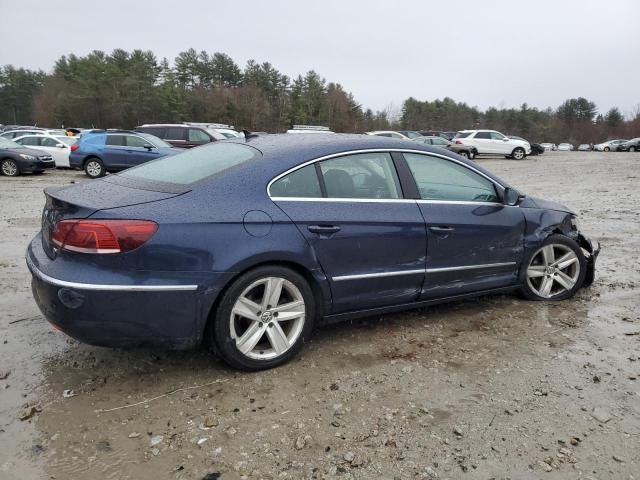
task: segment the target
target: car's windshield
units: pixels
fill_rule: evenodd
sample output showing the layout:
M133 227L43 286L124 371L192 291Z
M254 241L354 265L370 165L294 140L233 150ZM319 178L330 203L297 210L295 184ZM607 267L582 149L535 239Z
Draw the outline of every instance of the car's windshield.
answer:
M216 142L181 153L163 158L126 170L120 174L121 176L139 178L143 180L188 185L256 158L261 155L259 151L251 147L234 143Z
M4 137L0 137L0 148L21 148L21 145L18 144Z

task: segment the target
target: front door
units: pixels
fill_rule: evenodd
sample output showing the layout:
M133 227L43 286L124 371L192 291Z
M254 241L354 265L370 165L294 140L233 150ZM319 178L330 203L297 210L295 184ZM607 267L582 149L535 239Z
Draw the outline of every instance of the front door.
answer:
M144 138L136 135L126 135L126 149L127 155L124 160L124 164L122 168L127 168L142 164L142 163L159 158L160 155L157 148Z
M404 156L416 182L420 198L418 204L426 222L427 234L427 256L426 275L421 298L430 299L513 285L517 282L519 265L523 254L525 222L524 216L519 208L505 205L499 200L494 183L482 174L457 161L429 155L405 153Z
M512 147L510 143L508 138L498 132L491 132L491 136L493 147L494 152L502 154L509 155L512 153Z
M404 200L394 164L390 154L384 151L341 156L321 161L299 169L277 180L271 185L269 193L273 200L294 222L312 247L330 283L333 302L333 313L411 302L418 298L424 278L426 247L426 235L424 221L415 200Z

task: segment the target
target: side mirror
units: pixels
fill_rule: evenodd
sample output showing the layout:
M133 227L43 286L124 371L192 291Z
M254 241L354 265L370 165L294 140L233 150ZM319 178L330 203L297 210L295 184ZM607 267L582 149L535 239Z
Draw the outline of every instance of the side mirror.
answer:
M154 147L150 144L145 144L143 147L149 151L151 151Z
M502 140L506 142L510 140L508 137L506 137Z
M65 148L65 144L60 143L55 145L57 146L55 147L60 148Z
M517 205L519 201L522 196L517 190L510 187L508 187L504 190L503 197L504 203L509 206L513 206Z

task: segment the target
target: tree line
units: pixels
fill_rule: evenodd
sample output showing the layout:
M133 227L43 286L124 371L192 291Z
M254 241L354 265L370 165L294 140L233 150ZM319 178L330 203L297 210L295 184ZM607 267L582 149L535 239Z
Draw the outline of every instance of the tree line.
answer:
M538 141L596 142L607 138L640 136L640 106L629 120L615 107L600 115L595 104L584 98L568 99L555 110L530 108L526 103L519 108L490 108L485 111L450 98L425 102L410 97L404 101L400 112L365 110L341 84L327 80L313 70L291 79L269 63L249 60L242 69L228 54L191 50L180 53L171 63L165 58L159 60L151 51L115 49L109 54L96 50L84 56L70 54L57 60L51 73L7 66L0 68L0 124L13 124L107 128L130 128L145 123L175 123L190 121L225 123L255 131L281 132L295 124L325 125L337 132L360 132L385 129L436 130L456 130L468 128L488 128Z

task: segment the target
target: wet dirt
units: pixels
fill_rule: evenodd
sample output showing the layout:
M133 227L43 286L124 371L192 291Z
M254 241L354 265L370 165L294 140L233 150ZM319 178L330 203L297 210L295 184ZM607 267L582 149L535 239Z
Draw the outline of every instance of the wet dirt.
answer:
M0 240L4 251L0 260L0 479L165 479L312 478L627 479L640 478L640 161L640 154L558 152L518 162L504 159L480 159L481 163L526 193L567 204L579 213L583 231L603 244L594 286L561 303L528 302L514 296L495 296L324 327L291 363L275 370L251 374L232 372L205 351L112 350L83 345L54 330L41 316L30 294L30 277L23 259L27 243L38 230L44 187L86 180L79 172L59 171L13 179L0 176Z

